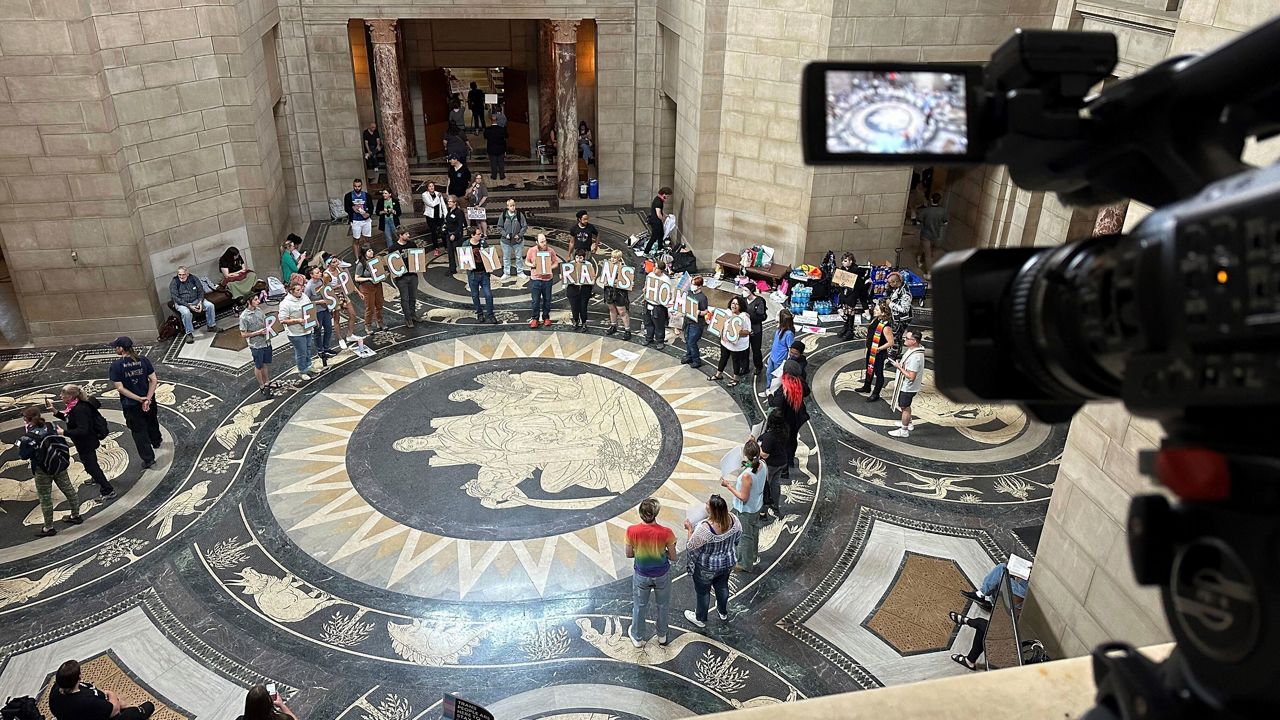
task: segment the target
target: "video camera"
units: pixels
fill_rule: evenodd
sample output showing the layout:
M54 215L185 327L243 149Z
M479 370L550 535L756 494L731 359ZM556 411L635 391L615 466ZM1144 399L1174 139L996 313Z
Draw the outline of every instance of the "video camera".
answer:
M1240 159L1247 140L1280 135L1280 19L1205 55L1177 57L1090 95L1109 78L1117 60L1116 38L1104 33L1021 30L996 51L988 65L851 63L816 63L805 69L801 110L806 163L906 165L923 162L1004 164L1020 188L1054 192L1069 205L1096 205L1131 198L1158 208L1128 235L1100 236L1052 248L982 249L947 254L933 269L935 378L941 392L960 401L1015 401L1044 422L1065 422L1088 400L1120 398L1133 413L1160 420L1169 434L1160 452L1143 456L1144 468L1180 497L1176 508L1161 496L1135 497L1129 520L1130 552L1138 582L1159 586L1179 648L1159 666L1124 645L1104 645L1093 653L1099 705L1087 717L1280 717L1275 669L1280 652L1280 481L1280 453L1269 424L1280 405L1280 167L1252 168Z

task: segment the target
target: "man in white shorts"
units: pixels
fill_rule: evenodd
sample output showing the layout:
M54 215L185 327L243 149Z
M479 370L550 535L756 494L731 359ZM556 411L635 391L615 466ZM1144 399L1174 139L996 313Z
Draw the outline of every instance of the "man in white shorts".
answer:
M354 179L352 189L344 198L344 206L350 221L353 240L353 245L359 245L361 238L370 238L372 225L371 217L372 211L372 203L367 192L363 188L363 182L359 179Z

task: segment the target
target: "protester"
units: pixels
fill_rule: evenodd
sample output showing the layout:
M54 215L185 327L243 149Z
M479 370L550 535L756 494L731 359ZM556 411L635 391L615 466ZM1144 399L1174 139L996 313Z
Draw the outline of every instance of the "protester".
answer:
M767 521L767 513L771 510L775 517L782 518L779 508L781 479L789 464L789 459L795 455L795 447L789 430L781 413L772 413L767 416L762 436L758 439L761 449L761 457L765 459L767 472L760 516L761 521Z
M379 219L379 226L383 233L387 249L391 250L394 245L397 230L400 224L401 206L399 199L393 197L390 189L382 189L380 198L376 203L376 213Z
M695 586L696 610L685 610L684 617L695 627L704 628L708 617L711 591L715 592L718 618L723 622L728 620L729 574L738 561L737 551L743 532L742 526L737 516L731 514L723 497L716 493L710 497L706 504L707 517L693 525L686 519L688 569Z
M645 337L642 344L646 346L656 342L655 349L659 351L664 350L669 313L668 308L660 303L652 303L646 302L644 319ZM661 260L655 263L653 274L658 278L666 278L667 264Z
M565 285L565 293L570 305L571 313L571 318L575 331L587 332L587 309L593 290L593 285L579 285L570 283ZM575 245L572 252L574 261L585 262L591 262L587 256L587 250Z
M445 215L447 211L446 196L438 191L434 181L428 181L422 196L424 207L424 218L426 222L426 231L433 250L433 256L439 257L440 252L439 245L442 235Z
M460 198L465 194L471 183L471 173L469 169L463 162L461 154L453 154L449 159L448 183L446 191L448 195Z
M354 282L363 299L365 306L363 321L366 333L371 333L380 329L386 329L383 317L384 294L381 280L374 280L374 271L370 263L375 259L376 254L370 246L364 246L360 255L360 259L354 267Z
M650 239L643 249L643 254L650 255L654 253L661 247L665 235L664 226L666 215L666 202L670 197L673 191L668 187L661 187L651 204L648 222L650 229Z
M904 351L901 360L890 360L899 373L893 396L893 408L901 408L901 426L897 429L889 431L888 435L901 438L908 438L913 427L911 408L914 396L922 389L925 363L925 352L921 344L921 337L918 330L908 329L903 335Z
M281 257L281 278L285 285L292 284L295 275L300 275L300 270L305 264L307 257L307 253L301 250L302 238L291 233L285 241Z
M628 290L612 287L604 287L603 292L603 298L609 312L610 324L606 331L606 335L612 335L617 332L620 327L623 331L623 341L631 340L632 335L629 312L630 299ZM608 262L617 267L618 276L621 277L621 270L625 265L623 259L624 255L621 250L613 250Z
M469 225L474 222L479 228L484 236L488 237L487 210L488 191L482 174L476 173L466 195L466 199Z
M268 387L270 380L270 365L272 361L272 348L265 314L260 307L265 298L265 292L250 296L248 305L239 317L239 328L249 347L254 367L254 374L259 384L260 392L264 397L272 397Z
M774 334L764 376L765 390L760 393L760 397L767 397L770 388L774 383L774 373L788 357L788 351L795 338L794 316L788 309L782 309L779 314L778 321L778 326Z
M857 266L855 257L850 253L844 253L841 258L839 269L852 274L855 278L853 287L835 286L837 295L834 301L838 309L838 314L843 317L843 323L842 331L838 337L842 340L850 340L855 337L857 323L861 316L857 308L867 308L867 301L865 297L867 289L866 279L868 272L867 268Z
M890 350L894 345L894 336L891 326L892 315L887 301L881 299L877 304L875 317L867 329L867 368L862 386L855 390L860 393L870 392L867 402L879 400L880 391L884 384L884 367Z
M794 461L798 445L798 437L801 427L810 420L805 403L805 383L802 377L803 368L796 360L788 359L782 366L783 371L777 388L769 395L768 405L779 413L786 425L788 435L787 452L787 466L782 470L781 478L789 477L789 467Z
M179 315L185 331L185 343L194 343L193 316L197 313L203 313L207 332L213 333L217 331L215 306L206 298L201 281L189 273L187 266L178 266L176 275L171 279L169 287L170 298Z
M550 320L554 272L559 268L560 260L556 250L549 246L545 234L539 233L536 237L536 244L527 251L525 258L525 264L530 273L531 311L530 328L536 328L540 324L544 327L552 325ZM539 272L539 257L550 257L549 272L545 273Z
M257 282L256 274L252 270L245 267L245 262L238 248L232 246L227 248L220 258L218 263L221 273L224 286L234 300L241 300L247 297L253 290ZM210 329L216 330L216 327Z
M235 720L298 720L297 716L284 702L278 694L272 695L264 685L256 685L249 689L246 697L244 714Z
M353 241L353 247L357 247L362 238L370 238L372 227L372 207L373 203L367 192L363 188L363 180L355 179L352 184L352 190L344 196L344 208L349 218Z
M46 537L55 535L52 493L52 488L55 484L68 500L70 513L65 520L68 524L78 525L84 522L79 513L80 504L76 489L69 479L68 471L70 459L69 449L60 429L43 419L39 407L29 406L23 410L24 430L18 441L20 459L29 460L44 523L36 537Z
M324 269L318 265L309 269L308 279L304 286L304 294L315 306L315 327L313 332L312 349L319 357L326 358L338 354L332 349L333 329L333 320L332 313L324 297L324 290L327 284L323 277Z
M405 327L411 329L415 326L417 302L418 273L406 272L393 280L399 292L400 307ZM417 247L409 240L409 231L401 230L398 234L395 250L400 252L407 262L407 252L410 248Z
M481 322L487 321L496 325L497 321L494 311L493 297L491 289L491 272L484 267L481 251L487 249L488 245L480 228L473 229L469 245L473 260L474 268L468 271L468 284L477 318ZM481 303L482 296L485 302L483 310Z
M100 435L104 434L108 426L100 411L100 401L86 394L79 385L67 384L61 389L60 398L64 405L63 411L56 411L51 400L46 400L46 405L56 418L65 422L66 426L64 434L74 445L80 462L91 479L99 486L101 499L109 499L115 496L115 491L98 462L97 450L100 446Z
M58 720L145 720L153 715L155 707L152 702L146 701L135 707L123 707L118 696L110 690L101 690L86 682L81 682L81 666L76 660L67 660L56 670L54 686L50 689L48 700L49 712Z
M887 301L891 311L892 331L894 337L901 337L903 333L910 324L912 317L913 301L909 290L905 285L902 275L894 271L887 277L888 293Z
M162 441L158 419L158 411L154 398L158 382L153 364L147 357L138 354L130 337L121 335L111 343L118 356L109 369L109 377L118 393L127 427L130 431L144 469L150 469L155 463L154 450L160 448Z
M587 256L596 254L599 250L598 229L589 222L590 218L588 211L579 209L576 214L577 223L571 231L574 238L571 250L576 253L580 248Z
M743 463L732 478L721 478L721 485L733 495L733 513L741 525L742 535L739 545L739 559L733 570L741 572L750 572L757 563L758 536L760 527L759 513L763 505L763 496L767 472L765 465L761 460L759 446L755 440L748 439L743 448Z
M516 201L509 198L506 202L506 208L499 218L498 224L501 235L500 241L502 253L503 267L502 279L510 278L514 281L518 279L520 272L518 264L523 248L524 236L528 226L527 220L524 213L517 210ZM495 127L491 126L486 132Z
M741 321L741 331L737 338L730 340L727 333L722 333L720 340L721 350L716 373L708 378L713 381L720 380L731 357L733 362L733 372L729 387L736 386L742 378L747 376L750 371L748 352L750 340L750 331L752 327L750 315L746 312L742 298L735 296L730 299L728 307L730 313Z
M762 376L765 371L762 349L763 326L767 318L768 309L765 299L758 294L756 286L750 282L743 286L743 297L746 304L746 311L750 318L751 323L750 327L749 344L751 356L757 377ZM766 382L770 382L772 378L766 378Z
M341 279L344 263L336 256L329 256L326 260L326 271L323 277L336 300L336 304L332 311L339 346L343 349L347 349L349 343L354 341L356 318L354 305L346 288ZM346 331L342 331L344 318Z
M451 275L458 273L457 262L457 250L467 243L469 234L467 230L464 212L458 205L458 198L451 194L447 197L447 211L443 222L446 250L449 262L449 271Z
M294 284L289 287L288 293L281 301L278 308L278 317L293 348L296 366L300 378L305 381L311 381L312 332L305 327L306 319L305 308L310 301L305 297L303 284Z
M692 368L701 368L702 362L698 343L706 327L707 321L708 300L702 290L704 282L702 276L694 276L691 281L691 286L686 298L696 303L696 317L685 319L684 329L685 357L681 360L681 364L687 364Z
M634 559L633 588L633 610L629 636L634 646L638 648L643 646L645 641L639 637L645 627L650 592L654 595L656 610L657 640L660 645L668 644L668 613L670 601L670 574L671 562L677 559L676 540L673 531L657 522L660 506L658 499L648 498L640 503L638 510L642 522L627 528L625 538L625 556Z

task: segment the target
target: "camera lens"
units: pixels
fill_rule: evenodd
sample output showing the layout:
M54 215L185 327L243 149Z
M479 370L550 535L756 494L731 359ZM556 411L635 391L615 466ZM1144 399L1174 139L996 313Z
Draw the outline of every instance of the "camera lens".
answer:
M1136 332L1133 323L1124 321L1133 308L1132 271L1116 272L1121 265L1131 264L1135 241L1119 236L1101 236L1038 253L1026 261L1014 279L1004 317L1016 364L1051 398L1074 401L1118 396L1120 388L1125 343Z

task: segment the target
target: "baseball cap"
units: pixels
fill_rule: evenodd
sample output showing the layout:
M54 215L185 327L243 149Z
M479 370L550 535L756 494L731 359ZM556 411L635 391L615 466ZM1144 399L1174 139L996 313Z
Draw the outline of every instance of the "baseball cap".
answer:
M131 338L127 336L119 336L109 345L113 348L120 348L129 349L133 348L134 344Z

